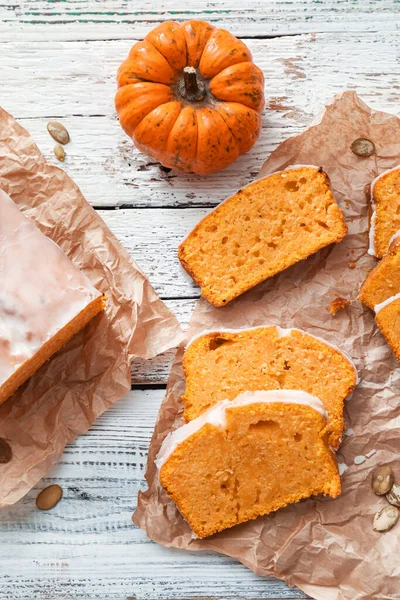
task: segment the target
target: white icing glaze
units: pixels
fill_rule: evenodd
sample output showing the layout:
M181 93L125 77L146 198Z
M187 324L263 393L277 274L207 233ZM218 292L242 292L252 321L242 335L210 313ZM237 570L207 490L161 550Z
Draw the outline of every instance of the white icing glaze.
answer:
M300 331L299 329L291 328L283 328L279 326L276 326L277 334L278 339L279 339L290 336L292 331L295 330Z
M373 256L377 256L375 248L375 236L376 214L376 206L374 202L373 195L373 189L377 181L385 175L391 172L398 170L400 167L399 165L391 169L385 171L378 176L372 181L370 191L370 202L373 210L370 223L369 236L369 243L368 254ZM389 246L392 241L397 237L400 232L396 232L389 242Z
M380 303L374 306L375 315L376 314L377 314L385 307L391 303L399 299L400 299L400 293L397 293Z
M88 278L74 266L58 246L51 240L41 233L37 227L21 213L17 205L0 189L0 379L0 387L21 366L29 359L52 337L96 298L101 295L93 286Z
M165 462L180 444L185 440L201 429L204 425L209 424L224 429L226 426L226 410L253 404L262 403L277 403L294 404L307 406L317 411L327 420L328 417L322 403L319 399L312 395L300 390L274 390L270 391L265 391L245 392L237 396L233 401L225 400L219 402L198 417L167 435L163 442L158 455L154 462L159 470Z
M339 473L340 476L344 474L344 472L348 470L348 466L344 463L338 463L338 467Z
M186 349L197 339L205 335L212 333L232 333L232 334L255 330L264 328L275 327L278 338L290 336L292 331L296 331L309 336L325 344L341 354L350 362L354 370L356 377L356 386L360 381L360 380L356 366L352 358L344 351L320 337L297 328L282 328L277 325L262 325L249 328L241 328L235 329L223 328L212 330L205 330L200 333L193 336L186 344Z
M400 238L400 230L398 230L392 235L389 241L389 249L391 245L399 236Z

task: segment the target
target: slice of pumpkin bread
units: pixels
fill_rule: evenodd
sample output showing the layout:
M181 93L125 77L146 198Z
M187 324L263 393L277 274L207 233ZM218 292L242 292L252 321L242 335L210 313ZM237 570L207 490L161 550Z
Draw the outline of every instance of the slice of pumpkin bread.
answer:
M329 417L328 426L330 444L336 449L339 445L343 428L343 406L345 398L351 394L357 382L357 373L351 360L339 350L316 337L296 329L282 329L276 326L250 329L207 332L193 340L188 346L183 357L183 366L186 382L186 388L183 396L185 421L190 421L221 400L225 399L232 400L239 394L245 391L285 389L299 389L316 396L322 401Z
M326 416L321 402L309 394L296 390L280 390L276 391L244 393L234 401L222 401L195 420L171 433L164 441L156 462L159 469L160 482L196 535L202 538L238 524L272 512L291 503L319 494L335 497L340 494L340 479L335 458L329 447L326 431Z
M400 166L383 173L374 180L371 185L371 202L373 211L371 219L369 253L381 258L388 252L391 242L400 229Z
M251 184L222 203L199 223L179 247L178 256L183 266L201 288L201 293L213 306L222 306L259 283L334 242L340 242L348 232L342 213L334 199L327 174L321 169L311 166L295 166L281 172L275 173Z
M400 240L397 240L391 244L389 251L369 274L362 286L358 297L361 302L372 310L379 304L391 297L400 292Z
M400 293L399 293L387 299L375 307L375 319L377 324L398 362L400 362Z

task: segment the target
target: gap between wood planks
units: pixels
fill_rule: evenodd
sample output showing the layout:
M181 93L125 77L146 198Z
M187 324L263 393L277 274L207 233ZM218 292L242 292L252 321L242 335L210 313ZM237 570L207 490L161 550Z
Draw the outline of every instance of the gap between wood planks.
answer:
M245 6L238 0L218 4L200 0L193 6L180 7L179 3L169 0L158 2L143 0L139 9L132 4L116 0L104 0L100 3L90 1L49 3L32 0L16 1L9 6L0 3L0 18L6 26L0 34L1 39L13 40L14 24L18 26L17 34L24 34L26 39L42 39L51 35L54 40L88 39L95 40L142 39L149 29L168 19L179 21L195 18L213 22L216 26L228 29L239 38L267 39L273 37L297 35L302 33L319 32L323 33L328 31L333 33L366 31L395 30L398 19L395 3L391 0L367 0L347 2L312 0L281 1L269 0L248 0Z
M97 207L121 206L143 208L150 206L213 206L234 191L251 182L267 156L284 140L304 129L333 97L345 89L356 89L367 103L389 112L398 111L398 97L395 93L397 66L394 33L374 34L370 33L360 35L334 35L283 37L265 41L247 39L255 61L267 75L267 107L263 121L263 132L253 149L225 171L202 182L197 176L177 178L161 171L155 166L148 167L149 160L134 150L132 143L119 127L113 107L115 88L115 74L122 57L128 52L132 43L126 40L114 43L34 44L26 46L18 42L2 44L2 58L5 52L3 103L5 108L18 119L30 118L26 125L50 163L54 158L42 115L59 115L72 134L64 168L73 179L78 182L86 198ZM86 114L91 117L67 118L67 114ZM30 77L22 77L21 64ZM88 91L96 94L96 107ZM337 56L337 65L332 65L332 54ZM33 100L27 104L24 99L31 95ZM84 55L86 63L80 67L80 61ZM48 65L43 73L43 64ZM94 114L105 114L96 118Z

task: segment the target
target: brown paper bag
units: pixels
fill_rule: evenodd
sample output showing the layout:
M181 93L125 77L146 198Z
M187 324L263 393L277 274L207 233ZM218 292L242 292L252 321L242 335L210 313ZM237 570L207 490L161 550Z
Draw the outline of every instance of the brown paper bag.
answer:
M182 339L182 333L176 319L155 293L149 282L101 219L85 200L79 189L63 171L47 163L29 134L8 114L0 108L0 186L41 230L58 244L69 257L108 298L105 314L97 317L46 364L9 400L0 407L0 436L11 446L13 457L9 463L0 465L0 506L14 503L30 490L58 459L67 443L89 429L96 417L125 394L131 387L130 364L135 357L149 358L179 344Z
M356 299L360 286L377 260L367 255L368 237L368 211L364 188L379 173L400 163L400 120L396 117L369 109L353 92L347 92L327 107L319 123L280 145L263 166L260 175L266 175L292 164L312 164L323 167L330 176L335 197L343 210L350 231L343 242L326 248L262 284L226 307L217 309L201 299L192 318L189 336L207 329L278 324L285 328L294 326L321 337L347 351L355 361L362 381L346 404L345 418L348 429L337 456L341 468L343 492L338 499L312 498L202 540L193 539L189 526L159 486L154 459L166 434L182 424L182 407L179 399L184 389L180 349L172 369L166 396L161 407L150 449L147 473L148 491L140 494L134 520L152 539L164 545L191 550L213 550L235 557L259 575L275 575L320 600L384 600L400 598L400 572L397 552L400 548L400 525L384 535L372 530L373 513L388 504L384 498L375 496L371 489L371 472L377 464L389 463L400 478L400 369L375 324L372 312L362 306ZM350 151L350 144L358 137L367 137L376 144L376 154L369 158L359 158ZM351 305L333 317L328 310L329 304L337 295L352 300Z

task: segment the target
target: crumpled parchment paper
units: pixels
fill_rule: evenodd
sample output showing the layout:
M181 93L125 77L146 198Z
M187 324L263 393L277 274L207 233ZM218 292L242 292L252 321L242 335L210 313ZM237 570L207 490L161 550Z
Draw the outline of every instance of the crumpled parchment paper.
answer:
M8 464L0 464L0 506L11 505L28 492L58 459L67 443L88 430L97 417L131 388L130 364L135 357L149 358L179 344L183 336L176 319L159 298L144 275L101 219L85 200L79 189L64 171L47 163L27 131L20 126L11 115L0 109L0 186L41 230L58 244L69 257L108 298L105 314L98 316L35 374L14 396L0 406L0 437L6 440L12 448L13 458Z
M388 114L371 110L352 92L346 92L327 107L318 123L280 145L263 166L260 175L266 175L292 164L312 164L323 167L330 176L335 197L344 213L350 231L342 243L326 248L262 284L227 306L217 309L201 299L194 313L188 337L205 329L279 324L283 327L297 327L319 336L347 351L355 360L361 380L352 397L346 401L345 416L347 431L337 456L342 471L342 495L335 500L321 497L310 499L225 531L204 540L193 539L190 528L158 484L154 459L166 434L183 423L180 399L184 386L181 364L182 347L178 352L158 419L150 448L147 473L148 491L140 494L134 520L152 539L164 545L190 550L213 550L236 558L259 575L274 575L300 588L317 600L387 600L400 598L400 525L385 534L373 532L372 525L373 513L388 504L385 498L375 496L371 489L371 473L376 465L389 462L400 480L400 369L375 324L372 312L362 306L356 299L360 286L377 260L367 255L368 208L364 188L379 173L400 163L400 120ZM350 144L358 137L367 137L376 144L376 155L369 158L359 158L350 151ZM333 317L326 308L337 295L350 299L352 304Z

